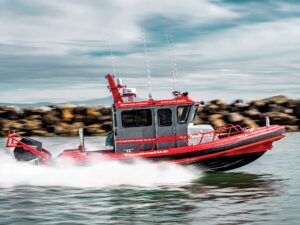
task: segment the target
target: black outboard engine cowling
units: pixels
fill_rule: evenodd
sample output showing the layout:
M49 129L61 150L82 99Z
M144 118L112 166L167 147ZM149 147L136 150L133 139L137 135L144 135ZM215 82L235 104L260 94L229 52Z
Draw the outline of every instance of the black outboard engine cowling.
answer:
M31 161L35 159L39 158L39 157L28 150L22 147L15 147L14 151L14 155L16 159L16 160L21 161ZM39 151L43 150L42 149L42 143L33 139L27 137L23 137L20 141L29 146L30 146L35 149Z

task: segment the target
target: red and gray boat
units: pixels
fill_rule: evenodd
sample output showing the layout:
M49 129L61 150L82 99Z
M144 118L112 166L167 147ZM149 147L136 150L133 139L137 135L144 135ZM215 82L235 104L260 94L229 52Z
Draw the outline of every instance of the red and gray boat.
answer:
M57 157L53 158L50 152L42 147L42 143L28 137L23 137L13 132L8 135L6 146L14 148L14 156L19 161L30 161L39 164L50 164L56 160L65 159L71 159L81 164L105 160L131 161L135 159L144 159L156 163L175 163L185 165L195 165L209 170L222 171L234 169L250 163L272 148L272 144L285 136L285 127L277 125L270 125L267 120L265 127L253 128L243 128L238 125L231 125L214 129L211 125L195 125L194 122L198 106L204 102L190 100L188 93L173 92L174 97L170 99L160 100L149 99L145 101L135 101L136 93L135 88L127 88L120 79L115 80L114 75L108 74L106 78L113 97L112 112L112 130L106 138L106 145L111 147L90 151L85 148L82 128L80 131L80 144L78 148L64 150Z

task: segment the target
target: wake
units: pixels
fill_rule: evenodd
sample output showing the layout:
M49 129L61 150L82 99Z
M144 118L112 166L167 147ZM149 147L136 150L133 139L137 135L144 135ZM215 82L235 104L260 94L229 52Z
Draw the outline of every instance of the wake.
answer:
M2 152L0 154L0 188L6 188L20 186L51 186L74 187L78 188L93 187L129 186L144 187L153 187L169 185L176 186L181 186L192 182L201 176L201 172L190 167L185 167L173 164L155 164L139 160L129 164L115 161L100 161L84 166L79 166L69 162L60 162L52 166L37 166L21 162L16 162L13 157Z

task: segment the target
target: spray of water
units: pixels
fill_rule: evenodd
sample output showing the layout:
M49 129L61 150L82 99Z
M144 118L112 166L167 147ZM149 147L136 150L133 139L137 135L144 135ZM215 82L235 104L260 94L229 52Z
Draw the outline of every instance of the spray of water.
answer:
M201 176L200 172L190 168L172 164L154 164L143 161L137 161L133 163L127 164L114 161L103 161L91 164L87 166L77 166L70 162L61 162L54 166L38 166L17 162L11 157L1 152L0 157L0 187L4 188L27 185L34 186L56 186L81 188L90 187L105 187L125 185L126 186L149 187L171 185L180 186L191 182Z

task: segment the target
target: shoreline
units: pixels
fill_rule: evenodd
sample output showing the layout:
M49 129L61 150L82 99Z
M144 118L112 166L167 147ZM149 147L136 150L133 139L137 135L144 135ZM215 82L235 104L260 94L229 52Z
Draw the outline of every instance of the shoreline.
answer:
M77 106L66 104L64 105L55 105L38 108L19 108L15 106L0 106L0 137L6 137L9 131L13 130L24 136L64 136L69 137L74 136L78 136L78 129L82 127L85 128L85 136L105 136L111 129L111 112L110 107L104 106ZM254 128L265 125L265 116L269 115L271 124L277 124L286 126L286 132L295 132L300 131L300 99L290 99L284 96L274 96L269 98L249 101L246 102L240 99L236 100L231 103L227 103L219 99L213 100L198 108L195 124L212 124L214 128L231 124L238 124L244 127Z

